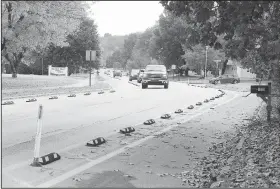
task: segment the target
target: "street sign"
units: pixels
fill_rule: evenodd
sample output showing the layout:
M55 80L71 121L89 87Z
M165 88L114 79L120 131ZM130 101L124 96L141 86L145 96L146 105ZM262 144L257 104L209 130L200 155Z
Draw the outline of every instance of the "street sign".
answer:
M269 86L267 85L252 85L251 88L251 93L254 93L266 95L269 94Z
M92 50L86 50L86 61L94 61L96 58L96 51Z
M175 70L176 69L176 65L172 65L171 69Z

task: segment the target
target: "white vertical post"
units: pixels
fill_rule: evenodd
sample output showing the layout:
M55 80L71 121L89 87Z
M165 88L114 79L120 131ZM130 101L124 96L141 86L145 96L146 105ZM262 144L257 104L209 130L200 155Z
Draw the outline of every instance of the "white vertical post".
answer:
M30 165L35 166L41 166L39 162L40 143L41 141L42 125L42 117L43 111L43 107L40 103L38 113L37 128L37 132L35 138L34 156L33 163Z
M51 71L52 65L49 65L48 68L48 74L50 77L51 73L50 75Z

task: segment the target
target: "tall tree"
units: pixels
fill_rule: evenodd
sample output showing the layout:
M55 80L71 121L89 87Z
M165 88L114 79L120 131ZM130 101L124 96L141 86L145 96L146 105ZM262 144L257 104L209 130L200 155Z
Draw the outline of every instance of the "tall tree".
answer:
M182 65L184 62L182 56L184 52L181 44L185 42L185 28L184 24L181 19L174 16L168 12L166 11L165 13L161 15L159 19L158 25L159 26L154 29L154 34L152 38L151 37L150 49L150 53L152 57L163 62L169 68L172 64L176 64L178 66Z
M51 42L59 46L64 46L68 44L65 41L65 37L79 26L81 18L85 16L86 12L83 2L73 1L3 1L1 2L2 10L1 14L2 18L2 39L1 46L2 56L4 56L10 64L13 73L11 77L17 77L18 66L28 51L38 50L38 48L42 49L48 45Z
M269 75L272 79L272 89L274 94L280 94L280 41L279 37L280 25L280 1L193 1L161 1L161 4L168 10L177 16L183 16L186 21L190 24L190 30L188 39L194 38L193 43L212 46L217 49L221 48L221 44L217 42L218 35L224 35L224 39L226 42L224 49L227 57L241 61L243 65L249 68L255 68L255 70L261 72L261 75ZM278 117L280 120L280 98L274 97L273 99L274 109L273 108L274 113L278 109Z

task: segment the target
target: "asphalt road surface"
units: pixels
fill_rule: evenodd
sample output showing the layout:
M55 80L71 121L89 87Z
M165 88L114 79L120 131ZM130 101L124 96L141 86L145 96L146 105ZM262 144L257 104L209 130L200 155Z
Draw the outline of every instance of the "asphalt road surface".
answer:
M42 136L40 152L40 156L53 152L69 152L69 150L76 149L70 153L73 154L78 153L81 146L85 146L86 142L100 136L106 139L116 133L116 129L132 126L136 128L148 119L158 119L163 113L172 113L179 108L183 109L198 102L202 102L221 93L216 89L195 87L180 83L176 83L170 82L169 89L164 89L163 86L151 86L147 89L141 89L141 87L130 84L127 77L117 79L101 74L116 92L114 94L107 91L103 94L93 93L87 97L83 94L76 94L76 97L71 98L66 95L59 95L57 100L49 100L48 97L39 97L36 102L27 103L25 99L13 100L17 103L13 105L2 106L2 155L3 177L3 186L15 186L20 187L33 186L37 186L49 179L46 175L38 177L38 172L34 173L37 179L30 179L32 170L27 173L22 169L26 166L31 169L29 165L32 161L34 148L34 138L36 133L38 110L39 104L43 104L43 121ZM67 165L72 164L72 167L68 167L67 171L82 166L86 161L86 157L73 164L69 161L60 160L55 164Z

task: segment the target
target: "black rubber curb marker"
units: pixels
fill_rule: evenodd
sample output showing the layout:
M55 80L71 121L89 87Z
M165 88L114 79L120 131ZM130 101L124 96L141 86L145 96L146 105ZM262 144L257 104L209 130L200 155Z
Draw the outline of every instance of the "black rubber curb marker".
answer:
M213 97L211 98L209 99L211 100L215 100L215 98Z
M135 131L136 130L132 127L128 127L123 129L122 130L121 128L119 132L123 134L125 134L130 133Z
M146 121L145 120L144 125L150 125L155 123L156 122L152 119L150 119Z
M5 101L7 102L3 102L2 105L10 105L15 103L12 101Z
M191 105L187 108L189 109L193 109L194 107L195 106Z
M34 98L33 98L31 99L29 99L25 102L34 102L38 100Z
M110 90L110 94L111 93L117 92L114 90Z
M75 94L71 94L67 97L76 97L76 95Z
M208 103L209 101L210 100L206 99L205 98L204 103Z
M90 94L92 93L88 92L83 95L92 95Z
M199 106L203 104L201 102L197 102L196 105Z
M58 97L56 96L52 96L49 98L50 100L54 99L58 99Z
M39 158L39 162L38 163L42 165L46 165L49 164L53 162L61 159L61 156L58 154L54 152L49 154L48 154Z
M221 96L215 96L215 98L219 98Z
M99 91L98 94L103 94L105 92L103 91Z
M179 109L174 112L176 113L183 113L183 110L181 109Z
M161 119L167 119L171 118L171 115L169 114L165 114L161 116Z
M106 141L103 137L99 137L97 138L92 140L88 142L87 142L86 146L94 146L92 147L98 146L106 142Z

